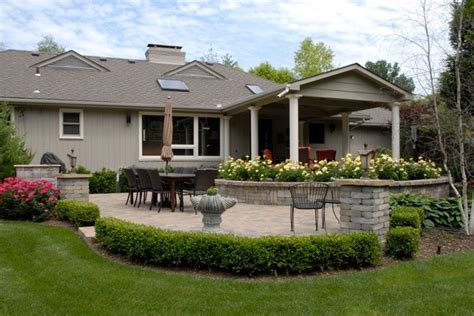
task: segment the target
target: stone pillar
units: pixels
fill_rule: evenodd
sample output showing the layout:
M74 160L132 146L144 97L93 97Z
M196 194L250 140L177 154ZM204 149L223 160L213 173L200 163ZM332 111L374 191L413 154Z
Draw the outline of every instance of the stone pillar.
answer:
M400 160L400 119L399 115L400 107L399 103L393 103L392 105L391 103L392 125L392 158L396 160Z
M389 197L390 187L394 181L390 180L349 179L336 180L336 185L340 185L340 231L344 232L359 231L368 231L375 232L381 242L385 242L385 238L389 227Z
M341 113L342 133L342 137L341 141L342 147L342 157L344 157L350 152L349 143L350 145L349 125L349 114L351 113L343 112L345 113Z
M60 195L61 199L72 199L76 200L89 201L89 180L91 176L90 174L63 174L57 177L58 183L58 187L60 191Z
M290 94L286 96L289 100L289 148L290 146L289 155L289 159L293 162L299 162L299 153L298 149L299 145L299 99L303 95L294 94Z
M259 154L258 149L259 145L258 141L259 137L258 132L258 112L261 108L258 106L251 106L248 108L250 111L250 118L251 146L251 153L250 157L251 159L255 159Z
M224 137L223 141L224 145L223 152L224 157L224 161L227 160L230 155L230 122L231 116L224 116L223 118L222 116L223 127L223 131Z
M48 181L52 183L56 188L58 184L57 181L57 177L60 173L60 164L39 164L37 165L14 165L16 172L16 176L25 180L31 181L34 180L39 180L39 179Z

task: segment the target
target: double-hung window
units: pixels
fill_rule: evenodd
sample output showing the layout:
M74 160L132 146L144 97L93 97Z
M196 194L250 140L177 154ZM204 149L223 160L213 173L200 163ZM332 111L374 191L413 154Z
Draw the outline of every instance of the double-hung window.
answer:
M83 139L83 110L79 109L60 109L60 124L59 128L60 132L60 139Z

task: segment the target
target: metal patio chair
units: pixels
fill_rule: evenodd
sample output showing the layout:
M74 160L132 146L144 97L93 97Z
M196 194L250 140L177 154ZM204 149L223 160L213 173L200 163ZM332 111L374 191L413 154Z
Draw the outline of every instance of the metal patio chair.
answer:
M150 177L148 173L148 169L138 168L136 171L138 176L139 190L138 204L137 207L139 208L141 204L142 200L142 195L143 197L143 203L145 204L148 192L152 192L152 183Z
M167 186L163 182L157 169L149 169L148 172L149 177L151 181L152 186L152 190L151 191L153 195L153 196L149 210L153 209L152 208L154 203L156 202L158 207L158 212L162 211L161 210L162 204L165 198L171 199L171 192L169 186ZM158 203L158 196L160 200Z
M315 213L315 225L317 231L318 229L318 217L319 209L322 209L322 221L325 226L325 213L324 209L326 196L329 188L329 184L314 182L307 182L309 183L299 184L295 185L289 188L291 196L292 202L290 209L290 217L291 231L294 232L294 209L314 209Z
M139 185L135 173L132 169L128 168L125 168L124 171L127 181L127 188L128 194L127 199L125 205L127 205L129 201L133 206L134 202L134 193L136 193L138 198L139 189Z

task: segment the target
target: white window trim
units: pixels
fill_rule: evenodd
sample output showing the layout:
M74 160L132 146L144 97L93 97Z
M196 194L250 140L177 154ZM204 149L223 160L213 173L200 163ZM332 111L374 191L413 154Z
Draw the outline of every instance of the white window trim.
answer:
M223 116L218 114L201 114L181 112L179 113L173 113L173 117L193 117L193 139L193 144L173 144L172 149L193 149L194 155L192 156L174 156L172 161L188 161L219 162L223 160ZM220 118L220 156L199 156L199 150L198 146L199 138L199 117ZM143 115L165 116L163 111L156 112L146 111L140 111L138 117L138 128L139 154L138 152L139 161L162 161L160 156L156 156L142 155L143 144L142 143L142 119Z
M59 138L62 139L69 139L82 140L84 137L84 117L83 110L81 109L65 109L63 108L59 110ZM78 135L64 135L63 130L63 113L79 113L80 134Z

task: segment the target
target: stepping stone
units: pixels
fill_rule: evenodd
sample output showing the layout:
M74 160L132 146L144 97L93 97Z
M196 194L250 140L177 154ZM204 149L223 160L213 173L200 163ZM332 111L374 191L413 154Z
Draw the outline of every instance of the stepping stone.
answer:
M79 227L79 233L84 237L91 240L95 240L95 235L96 237L95 231L95 227L93 226L87 226L85 227Z

